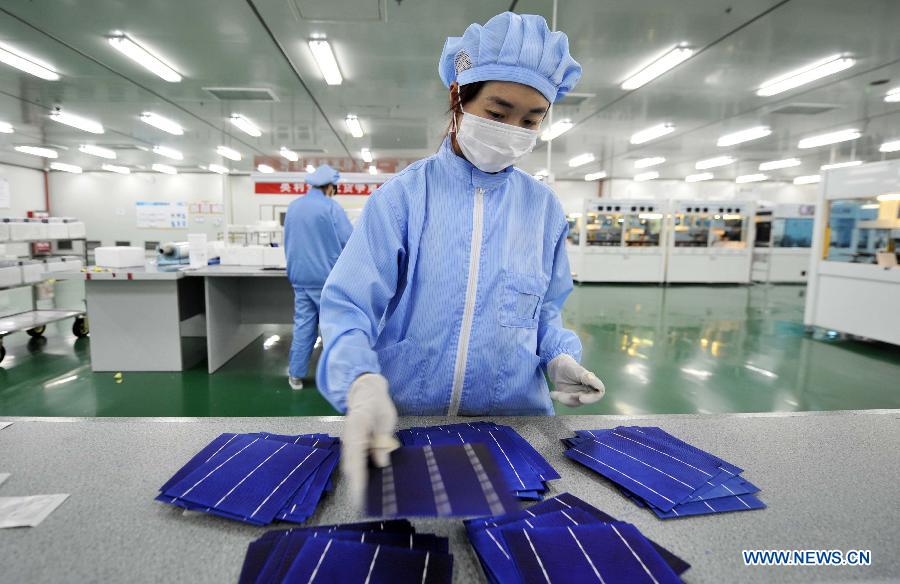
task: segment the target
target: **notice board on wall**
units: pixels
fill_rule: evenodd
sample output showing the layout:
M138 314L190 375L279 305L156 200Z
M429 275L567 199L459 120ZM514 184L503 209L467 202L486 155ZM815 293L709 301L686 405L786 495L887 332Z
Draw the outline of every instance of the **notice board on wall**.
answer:
M154 201L136 201L136 227L141 228L168 229L184 229L188 227L188 205L184 202Z

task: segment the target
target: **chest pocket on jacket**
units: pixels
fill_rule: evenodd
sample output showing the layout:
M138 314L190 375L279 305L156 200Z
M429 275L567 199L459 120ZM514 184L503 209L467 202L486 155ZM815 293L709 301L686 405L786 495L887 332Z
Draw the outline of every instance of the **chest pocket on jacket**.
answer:
M500 308L500 324L504 326L524 328L536 328L538 323L541 305L547 286L547 281L543 276L539 276L510 272L506 272L503 278L501 303Z

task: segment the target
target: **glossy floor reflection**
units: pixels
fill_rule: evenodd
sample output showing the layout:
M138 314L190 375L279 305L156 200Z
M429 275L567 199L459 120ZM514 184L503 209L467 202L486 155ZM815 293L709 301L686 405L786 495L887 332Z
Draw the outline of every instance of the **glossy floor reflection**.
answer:
M608 387L607 397L596 405L578 409L577 413L699 413L900 408L900 347L839 340L817 341L803 331L803 286L699 287L577 286L566 306L565 320L583 339L585 364L601 376ZM275 326L214 375L207 375L205 363L185 373L125 373L119 383L111 373L91 373L87 338L76 342L69 331L69 321L50 326L45 340L30 341L23 333L5 338L8 355L0 365L0 415L31 416L261 416L326 415L336 413L313 387L295 393L287 385L285 375L291 329ZM572 408L558 407L559 413L576 413Z

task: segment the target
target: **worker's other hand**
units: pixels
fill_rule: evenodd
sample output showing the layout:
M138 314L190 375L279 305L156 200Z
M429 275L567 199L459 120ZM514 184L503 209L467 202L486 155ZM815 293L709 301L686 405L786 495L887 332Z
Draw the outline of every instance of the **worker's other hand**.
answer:
M603 383L595 374L581 366L571 355L563 354L556 357L549 362L547 370L555 390L550 392L551 398L567 406L574 407L597 402L605 395L605 387Z
M363 374L351 384L348 395L342 442L341 469L348 482L354 505L363 510L367 483L367 465L370 454L375 465L379 467L386 467L390 461L390 453L401 445L393 435L397 420L397 411L389 395L387 379L380 374Z

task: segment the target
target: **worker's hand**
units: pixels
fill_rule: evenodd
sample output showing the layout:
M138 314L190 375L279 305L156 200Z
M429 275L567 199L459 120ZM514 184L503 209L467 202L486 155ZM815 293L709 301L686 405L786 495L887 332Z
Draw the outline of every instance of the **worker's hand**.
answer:
M393 435L397 420L397 411L389 395L387 379L380 374L363 374L350 385L347 402L347 410L342 437L341 469L348 482L354 505L359 509L363 509L368 476L367 465L370 453L376 467L386 467L390 461L390 453L401 445Z
M594 403L600 400L605 395L605 387L602 381L593 373L584 368L570 355L562 354L550 361L547 368L549 376L556 389L550 392L551 398L565 405L573 407Z

